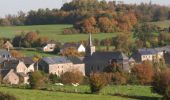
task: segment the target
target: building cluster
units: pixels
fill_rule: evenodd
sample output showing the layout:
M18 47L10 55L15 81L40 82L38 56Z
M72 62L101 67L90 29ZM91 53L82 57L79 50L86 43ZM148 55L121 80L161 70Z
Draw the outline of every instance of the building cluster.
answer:
M136 63L140 63L147 60L147 61L158 62L162 60L163 59L168 64L170 64L170 46L155 48L145 49L147 48L140 49L130 57L129 57L123 53L118 51L116 52L100 52L95 50L95 46L93 45L92 40L91 34L90 33L89 38L88 46L86 47L81 44L74 45L66 44L63 47L60 51L61 52L65 49L69 47L75 47L78 52L84 52L86 55L83 57L63 56L49 57L45 57L40 60L37 62L33 61L31 57L27 57L17 58L12 57L8 50L0 50L0 70L1 82L12 84L20 84L20 80L21 76L23 79L23 83L28 84L29 74L30 72L34 72L36 70L40 70L45 72L46 73L51 74L55 74L59 76L68 71L77 70L83 73L84 76L89 74L93 72L102 72L107 66L112 64L113 63L117 63L122 70L130 73L131 69L132 66ZM51 41L47 43L43 45L44 46L40 49L46 52L51 52L55 49L55 45L56 45L54 41Z

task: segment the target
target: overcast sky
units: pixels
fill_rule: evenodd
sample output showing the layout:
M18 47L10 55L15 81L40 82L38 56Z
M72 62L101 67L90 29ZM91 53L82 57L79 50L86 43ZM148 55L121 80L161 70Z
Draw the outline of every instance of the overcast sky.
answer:
M49 9L56 8L60 8L62 6L63 2L67 1L71 1L69 0L0 0L0 17L2 17L8 14L16 14L17 12L22 10L22 11L26 12L30 10L35 10L39 8L51 8ZM170 0L152 0L152 3L156 3L158 4L170 6ZM138 4L142 2L146 2L147 3L151 0L121 0L124 1L126 3L138 3ZM109 1L114 1L112 0L106 0Z

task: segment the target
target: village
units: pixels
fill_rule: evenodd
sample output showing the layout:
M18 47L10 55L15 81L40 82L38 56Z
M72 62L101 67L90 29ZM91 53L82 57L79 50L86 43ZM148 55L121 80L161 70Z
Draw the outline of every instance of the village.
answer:
M46 57L42 58L37 61L34 61L32 57L23 57L17 58L13 57L10 53L10 49L14 48L10 42L6 41L4 44L6 48L0 50L0 62L1 68L0 72L1 78L1 83L14 84L19 84L20 80L19 76L24 78L23 84L29 84L28 80L29 78L29 73L32 72L39 70L44 72L48 74L54 74L58 76L62 75L63 74L68 71L75 70L77 70L81 72L84 76L88 76L92 73L97 72L103 72L106 67L111 64L116 63L121 66L119 66L124 72L131 73L131 69L135 64L139 64L145 61L156 62L166 61L165 62L165 64L169 65L170 63L170 46L159 47L155 48L146 48L140 49L136 52L130 56L128 56L122 52L118 51L114 52L108 51L95 51L95 46L93 45L92 38L91 34L89 34L88 45L87 47L83 46L83 44L72 45L66 44L63 47L60 51L61 52L68 48L76 48L77 52L81 53L85 53L85 57L68 56L64 56ZM45 43L47 44L40 49L44 52L52 52L55 48L56 45L54 41Z

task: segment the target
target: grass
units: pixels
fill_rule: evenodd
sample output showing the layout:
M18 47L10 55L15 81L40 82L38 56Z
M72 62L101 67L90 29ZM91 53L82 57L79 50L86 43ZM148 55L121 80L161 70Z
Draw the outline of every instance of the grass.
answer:
M57 56L57 54L47 53L41 52L37 50L33 51L35 50L18 50L26 56L31 57L35 55L41 55L43 57L52 57Z
M85 94L80 94L70 93L56 92L44 91L38 90L34 90L20 89L10 88L4 87L0 87L0 91L3 92L12 94L16 96L21 100L134 100L136 99L131 99L125 98L114 96L99 95Z
M150 22L150 23L158 26L162 28L169 28L170 26L170 20L166 20L164 21L152 22Z
M45 36L49 38L50 39L51 39L61 42L75 42L79 41L86 40L88 39L88 35L86 34L78 34L64 35L62 34L65 27L66 28L72 27L72 25L33 25L31 26L8 26L2 27L1 25L0 30L0 35L1 37L12 38L16 35L19 34L24 31L25 32L34 31L38 31L41 36ZM115 33L107 33L107 35L104 33L100 33L102 34L95 34L94 33L93 38L96 38L100 40L105 38L112 37L113 37L117 34Z
M138 97L153 98L157 98L161 97L161 96L157 94L152 92L151 90L151 86L140 86L132 85L122 86L114 85L112 86L108 86L103 89L102 88L101 94L107 95L108 94L112 94L112 95L116 94L120 94L127 95L133 97ZM76 87L70 86L64 86L48 85L50 86L46 86L50 89L61 91L74 92L75 92L75 89L77 92L84 93L90 93L90 89L89 86L80 86Z

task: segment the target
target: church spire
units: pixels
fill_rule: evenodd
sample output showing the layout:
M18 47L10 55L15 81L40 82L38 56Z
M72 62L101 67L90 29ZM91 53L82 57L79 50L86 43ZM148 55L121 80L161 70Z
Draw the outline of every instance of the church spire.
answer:
M89 46L93 46L91 34L90 32L89 37Z

